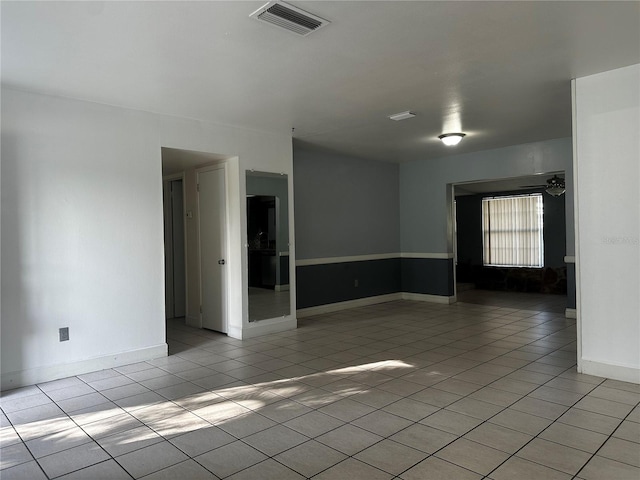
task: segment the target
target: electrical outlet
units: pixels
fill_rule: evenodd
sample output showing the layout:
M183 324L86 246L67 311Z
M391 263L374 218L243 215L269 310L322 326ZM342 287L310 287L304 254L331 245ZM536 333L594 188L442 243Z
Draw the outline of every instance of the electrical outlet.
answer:
M59 329L59 341L61 342L70 340L69 339L69 327L64 327Z
M359 287L359 281L360 280L356 279L354 281L354 287L357 287L355 288Z

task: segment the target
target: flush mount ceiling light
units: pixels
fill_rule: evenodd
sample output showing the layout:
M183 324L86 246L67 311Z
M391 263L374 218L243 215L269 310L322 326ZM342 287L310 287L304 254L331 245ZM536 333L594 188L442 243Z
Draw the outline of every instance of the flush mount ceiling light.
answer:
M406 112L401 112L396 114L390 115L388 118L392 120L397 121L403 120L415 117L416 116L414 112L408 111L404 111Z
M466 134L462 133L446 133L448 134L443 134L438 136L438 137L445 145L450 146L454 146L458 144Z

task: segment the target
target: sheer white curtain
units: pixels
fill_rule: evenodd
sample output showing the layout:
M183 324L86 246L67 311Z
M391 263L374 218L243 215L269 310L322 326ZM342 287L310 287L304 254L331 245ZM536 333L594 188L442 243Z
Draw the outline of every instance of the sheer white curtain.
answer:
M543 202L541 193L531 195L484 198L482 203L483 221L483 256L485 265L533 267L543 267Z

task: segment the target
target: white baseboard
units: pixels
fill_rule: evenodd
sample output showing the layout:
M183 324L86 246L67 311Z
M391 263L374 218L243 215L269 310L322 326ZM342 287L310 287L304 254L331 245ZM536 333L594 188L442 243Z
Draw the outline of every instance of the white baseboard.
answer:
M302 318L354 308L399 300L408 300L421 301L444 304L456 303L456 297L412 293L406 292L399 292L390 294L368 297L347 301L328 304L305 308L297 310L297 317Z
M579 363L578 372L585 374L633 383L640 384L640 368L632 366L611 364L597 361L587 360L583 358Z
M293 316L289 316L276 319L262 320L248 323L250 324L244 328L233 327L229 329L227 335L233 338L240 339L247 339L269 334L290 330L297 328L297 319Z
M438 295L422 294L406 292L402 292L401 295L403 300L407 300L420 301L443 304L451 304L456 303L457 299L456 296L444 296Z
M400 258L400 253L384 253L382 254L374 254L350 256L332 257L321 258L305 259L296 260L295 265L298 267L316 265L320 265L340 263L353 262L377 260L396 258Z
M341 263L365 261L379 260L399 258L430 259L454 259L454 252L438 252L434 253L422 252L394 252L392 253L372 254L348 256L320 258L306 259L298 259L295 263L296 267Z
M388 294L340 302L333 303L311 307L296 310L298 319L326 313L330 313L347 309L354 308L388 302L402 299L402 295L399 293L394 293Z
M0 390L6 390L50 381L116 367L167 356L169 346L165 343L151 347L98 357L71 363L46 366L14 372L3 373L0 378Z
M275 291L289 291L290 289L290 285L288 284L283 284L281 285L275 285Z
M565 317L571 319L577 319L577 310L574 308L566 308L565 311Z
M243 331L241 327L234 327L228 326L227 336L237 339L243 339L242 332Z

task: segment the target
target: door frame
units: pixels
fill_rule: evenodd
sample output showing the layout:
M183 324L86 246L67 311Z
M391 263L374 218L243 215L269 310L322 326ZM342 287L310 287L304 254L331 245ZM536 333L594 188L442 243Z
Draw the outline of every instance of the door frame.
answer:
M199 167L195 169L196 184L196 204L198 220L197 225L198 264L199 298L200 308L198 316L200 325L200 328L204 328L203 323L202 300L203 302L202 279L201 229L200 217L201 213L199 187L199 174L215 170L222 170L223 175L225 192L224 193L225 205L222 213L223 219L222 223L224 230L222 238L222 250L226 264L223 273L221 301L222 305L222 321L223 329L221 333L227 334L229 329L229 320L228 316L229 306L230 278L229 259L230 249L229 251L230 240L229 236L230 232L229 220L230 216L229 207L229 188L228 169L227 162L223 161L215 164Z
M164 288L165 300L165 320L172 318L167 309L167 305L171 305L171 313L175 312L175 301L173 291L174 276L173 253L173 235L167 236L167 232L164 232L165 270ZM170 185L172 181L179 180L183 181L183 218L186 218L186 202L185 173L179 173L163 176L162 180L163 188L163 218L166 226L167 219L172 216L172 211L170 204L167 200L171 194ZM188 299L188 274L187 229L183 227L184 257L185 299ZM171 277L172 286L169 292L167 289L167 277ZM167 271L171 271L170 275L167 275Z

